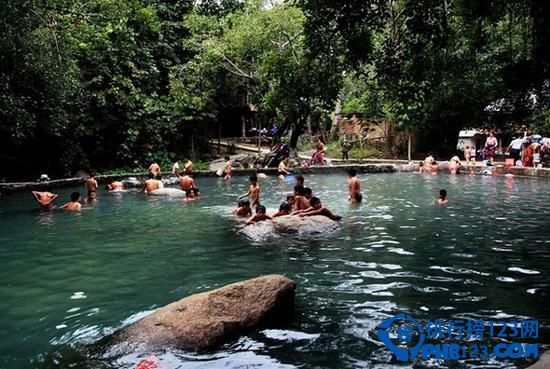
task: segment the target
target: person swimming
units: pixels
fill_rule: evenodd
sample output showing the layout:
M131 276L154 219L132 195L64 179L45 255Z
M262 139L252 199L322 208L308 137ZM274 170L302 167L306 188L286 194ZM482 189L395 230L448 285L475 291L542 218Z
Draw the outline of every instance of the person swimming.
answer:
M249 224L253 224L258 222L267 220L271 220L272 218L266 214L266 210L265 206L259 204L256 208L256 214L247 220L247 225Z
M435 198L434 203L437 203L439 205L444 205L448 204L447 193L448 192L444 189L442 189L439 191L439 195L438 199L436 199Z
M252 210L250 205L250 201L247 199L243 199L238 201L238 207L232 210L232 213L237 215L240 216L252 216Z

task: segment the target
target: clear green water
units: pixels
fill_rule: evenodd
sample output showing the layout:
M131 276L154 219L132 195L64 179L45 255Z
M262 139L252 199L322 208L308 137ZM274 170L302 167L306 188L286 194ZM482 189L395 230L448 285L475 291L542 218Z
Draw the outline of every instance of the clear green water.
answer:
M361 175L366 197L361 207L351 208L347 203L345 175L306 176L306 183L328 206L344 217L339 231L309 240L290 239L255 243L235 232L238 223L227 214L246 187L246 177L234 177L231 184L212 178L197 179L204 196L200 201L187 204L175 199L147 197L138 193L109 194L100 192L98 203L77 213L59 211L40 212L29 194L9 196L0 199L0 368L133 368L139 359L134 356L92 359L83 347L142 315L185 296L263 274L282 273L297 281L297 315L288 326L253 333L211 351L198 353L171 351L156 353L166 368L271 367L340 368L364 367L375 368L410 367L392 360L389 350L381 346L373 330L380 321L404 310L419 320L461 318L502 320L539 319L541 326L539 342L544 348L550 343L549 270L548 205L550 201L550 182L530 179L407 174ZM292 186L269 179L261 181L263 203L274 209L289 192ZM525 361L463 362L456 367L524 367ZM430 206L440 187L449 190L450 206L444 207ZM448 367L445 363L417 361L415 367ZM71 189L58 191L66 199Z

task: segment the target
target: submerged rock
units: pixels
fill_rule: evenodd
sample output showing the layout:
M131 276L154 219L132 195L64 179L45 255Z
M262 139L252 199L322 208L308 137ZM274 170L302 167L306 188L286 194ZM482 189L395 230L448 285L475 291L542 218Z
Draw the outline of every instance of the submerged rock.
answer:
M295 282L281 275L268 275L240 282L234 283L212 291L196 294L182 299L166 306L122 329L107 338L107 344L118 351L152 350L170 346L181 348L196 349L210 346L225 338L237 335L260 324L268 324L288 318L293 309Z
M182 197L186 197L186 192L182 190L173 188L161 188L163 189L158 189L149 193L149 195L158 196Z

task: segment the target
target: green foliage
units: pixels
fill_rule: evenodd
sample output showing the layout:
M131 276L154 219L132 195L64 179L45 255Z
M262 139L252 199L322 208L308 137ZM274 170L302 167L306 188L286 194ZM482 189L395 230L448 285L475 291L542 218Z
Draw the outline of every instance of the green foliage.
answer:
M349 159L358 159L377 158L381 157L382 153L380 150L373 146L369 145L364 145L354 144L348 154ZM342 143L339 141L335 141L326 145L326 153L329 158L342 158Z

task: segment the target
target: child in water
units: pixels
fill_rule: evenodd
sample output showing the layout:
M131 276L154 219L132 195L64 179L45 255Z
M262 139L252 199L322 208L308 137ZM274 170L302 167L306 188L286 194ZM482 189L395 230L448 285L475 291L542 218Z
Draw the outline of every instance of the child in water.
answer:
M246 197L250 196L252 201L252 207L257 206L260 204L260 188L257 183L257 176L252 174L249 178L249 191L238 198L240 200Z
M433 201L439 205L446 205L448 202L447 196L447 192L445 189L441 189L439 193L439 198Z
M317 215L322 215L327 217L333 220L338 221L342 219L342 217L335 214L327 208L322 206L320 199L316 197L312 197L310 201L311 208L297 214L301 217Z
M256 208L256 214L250 218L248 219L247 224L251 224L262 221L267 220L271 220L272 218L266 214L266 210L265 206L259 204Z
M288 202L282 202L279 208L279 211L272 215L272 218L288 215L290 214L292 209Z
M243 199L245 200L241 200L238 202L238 206L237 208L232 210L232 213L237 215L240 216L252 216L252 210L250 205L250 201L247 199Z

